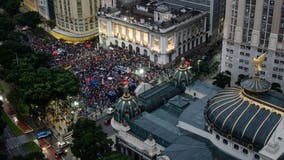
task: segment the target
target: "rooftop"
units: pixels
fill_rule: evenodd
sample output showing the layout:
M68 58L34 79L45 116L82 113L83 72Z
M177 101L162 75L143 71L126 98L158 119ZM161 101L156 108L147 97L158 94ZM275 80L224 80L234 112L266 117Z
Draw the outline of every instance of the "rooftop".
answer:
M193 84L195 89L205 85L207 89L204 93L208 93L208 97L197 100L185 94L177 94L173 97L168 100L166 104L160 105L160 107L151 112L144 112L133 120L130 125L131 129L129 133L138 138L143 140L147 139L150 133L157 143L167 148L162 154L164 154L175 160L186 160L189 158L193 160L199 160L201 159L212 160L216 158L234 159L223 153L218 151L218 149L211 145L211 143L205 139L196 136L182 129L177 126L178 122L182 120L183 121L199 128L204 129L205 122L203 112L204 114L204 106L200 103L204 103L216 93L218 89L212 85L198 81ZM155 87L147 91L144 96L149 95L156 95L159 91ZM170 87L164 84L158 88ZM198 106L201 105L202 107Z
M151 29L164 28L162 29L170 28L175 25L185 21L187 20L191 20L195 19L192 17L195 17L203 15L202 11L194 10L191 8L185 7L181 5L173 5L173 4L166 1L165 2L159 1L154 0L156 1L145 0L135 6L136 7L130 8L124 8L117 11L108 10L104 10L105 16L114 18L115 19L124 21L129 23L138 25L150 28ZM160 18L155 18L155 14L154 13L155 11L163 14L167 14L164 16L160 16ZM162 20L163 21L160 20L164 17L167 17ZM155 26L158 28L153 28L153 26ZM159 22L156 20L159 19Z

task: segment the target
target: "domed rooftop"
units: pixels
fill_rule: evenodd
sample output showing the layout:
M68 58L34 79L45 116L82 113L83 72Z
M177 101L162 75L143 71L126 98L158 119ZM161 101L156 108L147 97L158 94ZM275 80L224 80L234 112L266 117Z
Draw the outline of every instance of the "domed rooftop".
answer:
M262 148L268 141L274 130L279 123L281 119L281 113L283 114L284 109L277 106L268 102L260 103L258 98L248 95L242 88L234 87L223 90L210 100L208 101L208 105L205 111L206 119L209 125L212 127L219 133L226 137L230 137L236 141L239 142L245 146L250 146L258 150ZM271 108L276 107L278 108Z
M188 86L190 84L192 77L192 76L189 70L184 58L182 58L181 61L181 63L179 67L175 72L174 74L174 78L176 86L183 87Z
M271 87L271 83L267 81L266 80L259 77L259 75L256 75L256 76L250 79L244 80L241 82L241 86L246 90L251 92L258 93L267 92Z
M124 89L124 93L123 95L118 101L115 105L115 107L114 120L120 123L125 123L136 116L141 112L139 108L135 98L130 95L128 90L128 86L126 85Z
M265 146L279 123L284 112L284 99L282 94L276 94L275 92L269 91L270 87L270 83L267 81L259 77L260 68L258 68L254 77L241 82L241 87L235 87L224 89L207 102L208 104L205 110L205 118L208 124L215 131L224 136L232 139L240 144L244 145L244 146L258 151ZM256 66L261 65L258 62Z

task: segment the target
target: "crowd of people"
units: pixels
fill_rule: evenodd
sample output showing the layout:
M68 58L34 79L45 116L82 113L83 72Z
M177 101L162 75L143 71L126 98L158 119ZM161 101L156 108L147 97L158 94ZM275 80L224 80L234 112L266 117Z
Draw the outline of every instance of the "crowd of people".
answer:
M51 37L41 37L33 35L29 35L29 40L34 51L41 52L54 55L53 61L52 65L61 66L72 72L78 77L80 84L80 94L78 100L81 107L90 109L93 111L97 111L102 112L102 110L109 107L113 107L113 105L117 99L123 95L123 86L128 84L132 95L135 89L142 79L149 82L162 75L171 71L168 69L164 69L151 63L148 57L144 57L138 54L119 47L115 47L111 50L105 50L99 47L97 41L89 41L84 43L74 44L69 44L63 41L55 39ZM135 74L135 71L141 67L144 67L145 73L142 75Z

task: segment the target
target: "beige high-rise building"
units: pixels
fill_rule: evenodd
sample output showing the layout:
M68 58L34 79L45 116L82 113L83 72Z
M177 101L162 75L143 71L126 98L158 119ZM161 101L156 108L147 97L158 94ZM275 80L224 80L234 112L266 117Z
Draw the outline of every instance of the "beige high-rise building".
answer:
M38 11L38 0L23 0L23 6L29 10L32 11Z
M97 13L101 5L101 0L54 0L54 9L56 20L56 28L51 32L56 38L61 39L72 42L79 42L87 40L92 38L98 35ZM103 7L115 7L116 0L107 0L108 3L105 2Z
M261 76L272 83L274 85L279 85L284 92L284 43L283 39L284 29L284 0L226 0L226 10L224 26L223 45L222 53L221 72L230 71L233 84L236 81L240 75L254 75L254 66L251 59L258 56L262 53L267 51L268 54L262 67Z

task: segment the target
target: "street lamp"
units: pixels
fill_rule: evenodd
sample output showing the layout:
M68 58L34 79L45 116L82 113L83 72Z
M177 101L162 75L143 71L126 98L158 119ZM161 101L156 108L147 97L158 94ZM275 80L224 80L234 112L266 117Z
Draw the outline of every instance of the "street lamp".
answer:
M198 59L197 63L198 65L198 74L200 71L200 62L201 64L202 60Z

